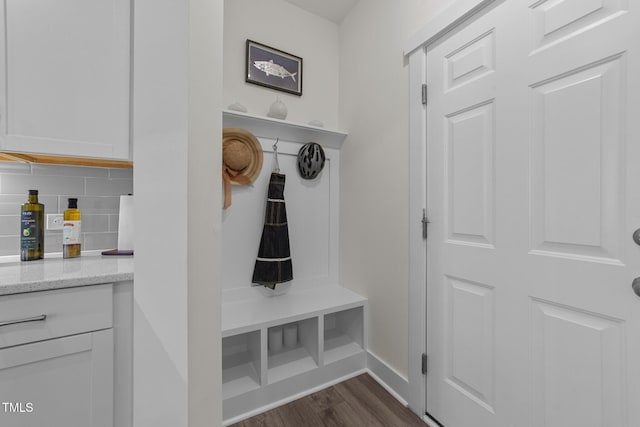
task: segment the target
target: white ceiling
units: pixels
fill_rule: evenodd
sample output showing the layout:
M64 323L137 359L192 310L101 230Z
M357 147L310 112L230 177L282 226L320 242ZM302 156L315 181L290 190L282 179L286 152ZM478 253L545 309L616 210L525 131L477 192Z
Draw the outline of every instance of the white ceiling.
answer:
M309 12L322 17L339 24L358 1L359 0L284 0L295 5Z

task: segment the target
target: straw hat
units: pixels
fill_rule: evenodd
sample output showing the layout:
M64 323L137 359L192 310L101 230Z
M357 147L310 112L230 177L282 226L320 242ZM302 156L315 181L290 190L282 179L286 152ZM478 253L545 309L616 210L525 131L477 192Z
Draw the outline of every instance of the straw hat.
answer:
M231 184L242 185L247 185L252 183L259 175L262 167L263 157L262 149L259 142L253 134L243 129L237 128L223 128L223 176L225 187L225 198L224 207L227 208L231 203Z

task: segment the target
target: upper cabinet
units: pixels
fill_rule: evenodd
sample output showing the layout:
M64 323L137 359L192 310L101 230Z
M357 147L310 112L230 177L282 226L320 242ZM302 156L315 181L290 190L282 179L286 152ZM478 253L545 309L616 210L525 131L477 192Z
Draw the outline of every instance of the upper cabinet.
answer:
M130 88L131 22L131 0L3 0L0 12L0 149L7 151L131 160L130 136L131 116Z

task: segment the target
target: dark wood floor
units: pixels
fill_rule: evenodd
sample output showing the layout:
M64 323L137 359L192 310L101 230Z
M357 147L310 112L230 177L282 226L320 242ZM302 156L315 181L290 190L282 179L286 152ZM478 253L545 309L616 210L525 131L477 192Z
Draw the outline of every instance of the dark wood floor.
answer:
M427 426L415 414L401 404L367 374L363 374L308 396L235 424L231 427L331 427L339 426L350 427L364 426L371 427L392 427Z

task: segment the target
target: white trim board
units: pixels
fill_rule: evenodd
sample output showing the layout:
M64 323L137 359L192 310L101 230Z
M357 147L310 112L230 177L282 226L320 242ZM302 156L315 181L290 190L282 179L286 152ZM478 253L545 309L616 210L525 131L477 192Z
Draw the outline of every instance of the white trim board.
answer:
M273 118L258 116L241 112L227 110L223 110L224 127L238 127L246 129L254 133L256 137L261 138L286 140L303 144L312 141L316 142L326 147L340 149L348 133L342 131L322 128L317 126L301 124Z
M407 397L410 407L415 408L414 412L424 414L426 410L426 380L421 371L421 355L428 352L426 345L426 278L427 242L422 236L422 213L424 208L429 213L426 201L427 154L426 149L426 106L422 104L421 89L422 85L427 83L426 68L426 55L428 46L438 41L459 27L491 7L501 4L504 0L458 0L430 21L420 30L410 37L404 50L409 62L409 189L409 361Z
M440 427L432 418L427 415L423 415L422 419L426 424L429 427Z
M453 4L435 17L419 30L410 37L405 46L404 52L405 56L411 55L417 49L423 47L432 43L443 37L448 33L462 24L462 23L494 3L500 3L505 0L459 0Z
M408 386L408 381L394 369L368 350L367 351L367 370L370 375L397 400L404 406L408 407L409 405L407 400Z
M427 250L426 241L422 237L422 213L426 206L426 147L423 142L426 134L426 108L421 101L421 91L417 89L425 82L426 56L417 52L409 57L410 107L410 124L409 135L410 139L409 160L410 191L409 196L409 301L408 308L409 312L408 387L409 391L408 398L409 405L421 413L425 413L425 378L421 372L421 356L426 350L426 256Z

